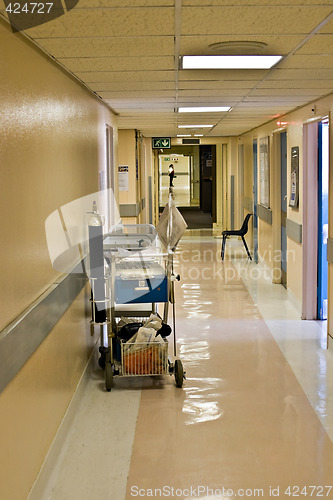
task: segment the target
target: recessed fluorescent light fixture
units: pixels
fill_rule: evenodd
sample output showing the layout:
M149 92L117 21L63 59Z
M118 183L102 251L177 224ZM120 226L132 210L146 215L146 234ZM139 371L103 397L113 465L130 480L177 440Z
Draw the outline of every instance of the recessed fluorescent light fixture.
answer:
M206 124L208 125L178 125L178 128L191 128L189 129L198 128L212 128L213 126L214 125L210 125Z
M188 112L226 112L230 110L230 106L213 106L205 107L201 106L203 107L179 107L178 110L179 113Z
M194 137L203 137L203 134L194 134Z
M191 137L191 134L178 134L177 137Z
M207 56L182 56L182 69L269 69L281 60L283 56L277 55L273 56L259 55L211 55Z

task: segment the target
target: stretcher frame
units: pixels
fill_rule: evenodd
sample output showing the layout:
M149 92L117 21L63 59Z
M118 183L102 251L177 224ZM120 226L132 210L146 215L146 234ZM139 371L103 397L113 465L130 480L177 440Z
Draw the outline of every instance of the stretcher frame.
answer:
M105 290L105 300L95 301L95 278L90 278L92 293L91 301L92 309L91 327L98 325L100 329L99 365L105 372L105 385L107 392L111 391L114 381L114 377L126 377L174 375L176 386L181 388L185 378L185 374L181 360L177 358L174 281L181 279L173 274L173 251L152 253L146 253L143 258L139 250L143 248L142 241L146 242L145 249L151 245L156 237L156 231L153 225L130 225L121 227L124 231L132 227L136 229L136 241L138 235L142 236L140 245L135 245L135 239L127 236L122 238L118 230L119 226L105 236L103 248L104 256L108 263L109 272L104 274ZM136 250L139 260L144 264L144 258L164 258L165 274L167 278L167 299L164 303L163 322L168 323L169 302L173 304L173 316L174 362L168 354L168 340L163 337L163 343L135 343L135 348L139 356L133 358L131 367L128 363L128 356L125 351L131 346L129 342L120 341L117 335L119 328L117 320L122 317L129 318L133 321L148 319L151 314L156 314L156 303L144 304L115 304L115 289L116 261L121 258L119 254L119 247L123 250ZM100 322L96 321L96 309L102 301L106 309L106 321Z

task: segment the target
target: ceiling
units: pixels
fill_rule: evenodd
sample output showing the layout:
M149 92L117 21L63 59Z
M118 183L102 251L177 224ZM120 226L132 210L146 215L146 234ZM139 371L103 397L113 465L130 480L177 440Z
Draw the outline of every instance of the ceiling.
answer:
M239 135L307 103L333 92L333 0L213 0L80 0L76 7L57 19L26 31L27 35L96 93L118 114L119 128L139 129L144 136L175 136L180 133L202 133L206 136L228 136ZM183 55L245 54L282 55L283 59L271 70L179 70L179 57ZM200 106L208 105L231 106L232 110L226 113L184 114L176 113L179 106ZM214 124L211 129L186 131L177 129L177 124ZM4 1L0 0L1 10L4 14ZM220 44L216 49L212 44Z

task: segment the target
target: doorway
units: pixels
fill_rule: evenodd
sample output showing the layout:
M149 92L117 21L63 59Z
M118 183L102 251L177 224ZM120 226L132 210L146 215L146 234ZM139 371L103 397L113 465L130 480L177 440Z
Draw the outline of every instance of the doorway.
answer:
M200 207L203 212L212 214L213 204L213 166L215 163L213 156L215 156L214 154L215 146L205 145L200 147L200 170L201 182L200 203Z
M323 320L327 318L327 277L328 273L327 264L328 209L329 155L329 123L327 118L317 122L305 124L303 128L303 142L304 146L303 157L304 170L303 189L304 206L303 211L303 254L302 319L318 319Z
M257 214L258 192L258 158L257 139L254 139L253 142L253 244L254 252L253 257L255 262L258 263L258 218Z
M193 189L191 189L192 184L191 181L192 171L195 176L195 170L191 163L193 164L193 161L190 156L179 154L170 154L168 155L159 155L159 201L160 207L164 207L168 201L169 191L169 166L172 164L174 168L175 178L173 183L174 185L173 191L175 200L177 206L188 207L192 206L192 199L193 201L192 193Z
M287 237L286 230L287 208L287 132L282 132L280 136L280 141L281 175L281 282L284 287L287 288Z
M113 225L119 223L119 214L117 206L117 202L115 192L115 184L114 161L114 152L113 127L109 125L106 125L106 147L105 151L106 157L106 186L103 180L100 179L100 186L99 186L101 190L107 189L109 190L107 200L108 208L107 206L105 212L106 216L106 227L109 228Z
M159 185L159 209L161 212L168 201L169 191L169 165L173 164L175 174L173 192L176 205L186 221L189 229L211 229L216 218L216 145L184 145L182 146L173 146L167 154L163 153L158 155Z
M328 281L327 245L328 231L328 193L329 171L329 125L328 120L318 123L318 264L317 273L318 277L317 292L317 316L319 320L327 320L327 303Z

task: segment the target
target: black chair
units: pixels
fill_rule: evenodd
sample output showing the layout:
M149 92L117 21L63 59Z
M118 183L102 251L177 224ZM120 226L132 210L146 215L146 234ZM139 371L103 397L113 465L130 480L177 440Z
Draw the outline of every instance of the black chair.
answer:
M224 260L224 256L226 240L228 236L241 236L244 245L247 252L247 254L250 260L252 260L250 253L245 240L244 237L245 235L248 231L248 226L249 220L252 215L252 213L248 213L245 218L243 222L242 227L238 230L227 230L222 232L223 239L222 241L221 256L222 260Z

